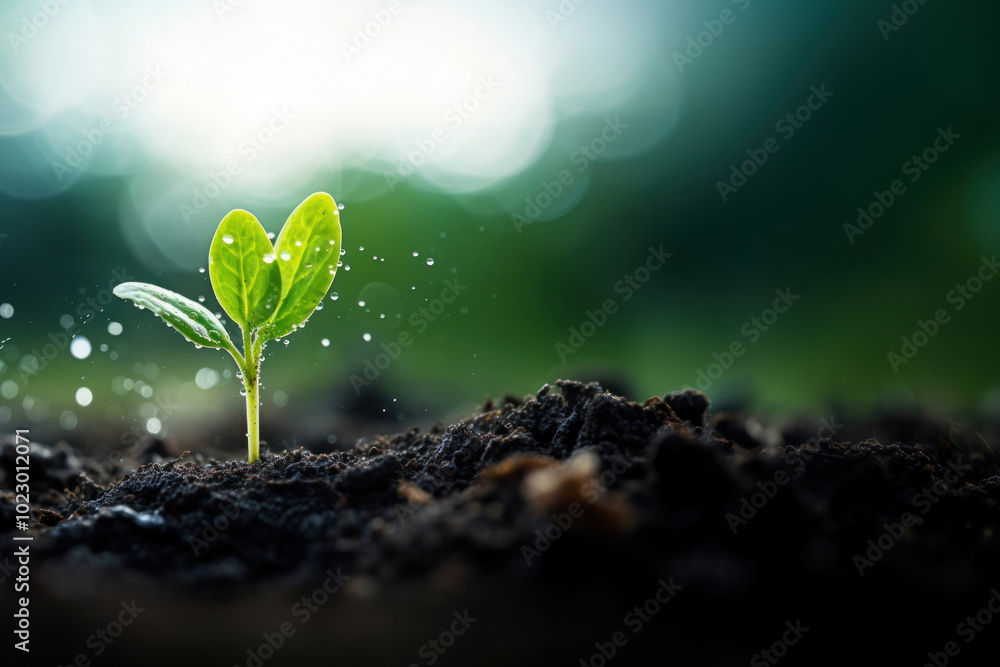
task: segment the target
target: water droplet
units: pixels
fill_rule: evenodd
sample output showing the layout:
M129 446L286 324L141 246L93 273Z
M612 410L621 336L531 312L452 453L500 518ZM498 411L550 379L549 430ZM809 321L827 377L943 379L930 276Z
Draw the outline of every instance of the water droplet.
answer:
M323 338L321 341L321 345L324 347L329 347L331 341L327 338Z
M232 244L234 242L234 238L231 235L227 234L223 235L222 239L224 243L228 244Z
M202 294L198 297L198 301L202 303L204 303L205 302L205 298Z
M367 303L363 300L360 300L359 299L358 304L360 307L364 307L366 304Z
M264 262L269 264L274 262L275 260L275 255L273 254L268 254L263 257Z
M412 254L413 257L418 257L419 255L420 254L416 251L413 251Z
M267 236L269 239L273 239L275 238L275 234L273 232L269 232L268 231Z
M280 254L281 259L286 261L291 259L291 254L287 251L285 251Z
M92 401L93 397L92 391L86 387L81 387L76 390L75 399L78 404L83 407L89 406Z
M333 292L331 295L331 300L335 301L339 299L339 295L337 292Z
M334 245L336 244L336 240L331 239L329 242L330 245Z
M364 246L359 246L359 251L364 251Z
M426 263L427 265L432 266L434 263L434 259L432 258L427 258Z
M294 245L297 247L301 247L302 245L302 241L295 241Z
M122 324L113 321L108 323L108 333L111 335L116 336L121 334L123 330Z
M345 271L350 271L351 269L350 265L345 265L344 268Z
M89 339L81 335L78 335L73 338L70 344L70 351L72 356L78 359L86 359L91 354L92 346Z
M3 303L0 307L0 317L6 319L10 319L13 315L14 311L14 307L9 303Z
M338 210L342 210L344 209L344 205L342 204L338 204Z
M346 250L345 248L341 248L340 253L341 256L343 256L346 254Z
M198 272L204 274L206 270L205 267L200 267Z
M369 333L365 333L363 334L363 338L366 342L370 342L372 338L371 334Z

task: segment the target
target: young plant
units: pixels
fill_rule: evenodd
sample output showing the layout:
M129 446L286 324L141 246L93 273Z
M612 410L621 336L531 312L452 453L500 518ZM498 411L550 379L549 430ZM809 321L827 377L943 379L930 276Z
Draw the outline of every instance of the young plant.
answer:
M198 347L218 348L228 351L239 367L245 388L247 415L248 459L251 464L259 461L259 381L262 350L266 342L286 336L304 324L325 296L334 279L340 257L341 231L338 206L328 193L314 193L304 200L289 216L273 245L258 220L249 212L237 209L225 216L215 234L209 251L209 270L213 289L220 304L242 331L243 353L238 350L220 320L201 304L169 290L148 283L128 282L116 286L113 291L116 296L131 300L141 309L149 309Z

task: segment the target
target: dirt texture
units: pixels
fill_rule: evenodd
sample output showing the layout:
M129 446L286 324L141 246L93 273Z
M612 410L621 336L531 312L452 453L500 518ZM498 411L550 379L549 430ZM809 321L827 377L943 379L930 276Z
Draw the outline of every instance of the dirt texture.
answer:
M851 423L795 420L771 424L733 411L709 415L709 399L690 389L637 403L604 391L598 384L560 381L530 397L487 402L478 413L448 427L376 437L347 451L313 453L307 448L265 456L260 464L168 456L162 442L151 442L136 470L107 470L67 445L31 444L33 563L38 579L40 604L73 628L81 613L138 592L161 619L198 619L215 633L194 632L205 663L250 665L270 619L290 618L299 631L260 664L305 664L329 641L356 664L605 664L844 664L931 664L933 653L967 665L990 652L1000 630L979 618L976 632L959 624L988 606L1000 582L1000 482L996 423L957 424L927 411L891 412ZM7 557L14 518L14 446L11 440L0 447L0 537ZM302 623L291 602L325 584L333 602L321 604L326 621ZM447 610L477 618L441 655L424 643L450 627ZM167 630L147 628L134 634L136 641L169 643ZM88 651L84 622L79 637L57 660ZM119 646L116 655L127 663L130 646ZM957 657L941 653L954 641ZM210 618L222 614L230 628Z

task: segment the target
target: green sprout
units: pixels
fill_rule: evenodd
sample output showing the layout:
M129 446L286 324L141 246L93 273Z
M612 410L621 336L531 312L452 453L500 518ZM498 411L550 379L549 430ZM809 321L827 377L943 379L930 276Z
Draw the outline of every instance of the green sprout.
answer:
M235 359L243 379L247 411L248 461L253 464L259 461L259 381L262 350L266 342L286 336L304 324L324 298L336 274L341 248L341 231L338 206L328 193L311 194L291 213L273 245L261 224L250 212L237 209L225 216L216 231L209 251L209 270L213 290L223 309L241 327L244 350L241 354L218 318L202 305L174 292L148 283L130 282L120 284L112 290L117 297L131 300L141 309L149 309L198 347L224 348Z

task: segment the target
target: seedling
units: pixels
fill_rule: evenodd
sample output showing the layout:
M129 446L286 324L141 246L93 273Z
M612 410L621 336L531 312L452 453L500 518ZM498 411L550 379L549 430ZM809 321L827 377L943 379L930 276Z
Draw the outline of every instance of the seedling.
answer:
M244 352L240 353L219 319L204 306L172 291L148 283L127 282L114 287L114 294L156 314L199 348L208 347L226 350L236 360L243 381L247 412L248 458L250 463L259 462L259 385L261 353L266 342L286 336L304 324L324 298L336 274L341 248L341 229L337 204L328 193L315 193L306 198L289 216L273 245L263 227L251 213L237 208L223 218L212 241L209 254L209 271L213 290L223 309L241 327Z

